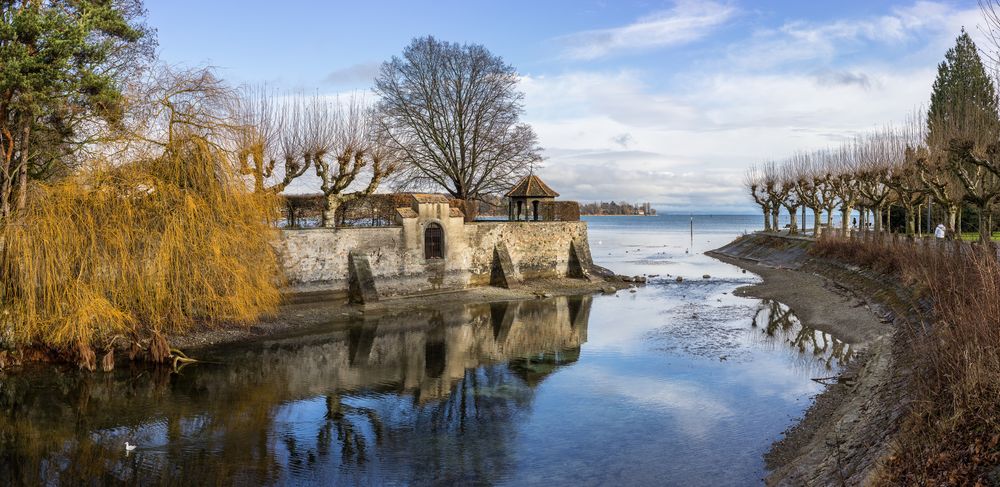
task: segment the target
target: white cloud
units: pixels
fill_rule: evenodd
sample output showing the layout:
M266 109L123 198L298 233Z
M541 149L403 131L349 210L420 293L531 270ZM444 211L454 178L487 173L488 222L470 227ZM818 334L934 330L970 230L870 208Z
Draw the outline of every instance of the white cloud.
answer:
M741 183L744 168L764 159L780 159L793 152L836 145L852 135L892 122L899 122L928 101L936 65L963 25L975 38L980 17L975 8L958 9L943 3L919 2L890 10L888 14L859 19L836 19L823 23L790 21L767 32L757 32L715 47L719 61L674 70L665 87L654 83L654 75L625 65L600 71L578 70L557 75L525 76L520 83L525 93L526 120L534 125L548 158L540 173L565 197L583 200L614 199L653 202L674 209L749 209ZM619 49L609 36L606 47L587 52L603 55Z
M960 27L965 26L974 37L981 37L976 27L982 20L978 7L956 9L945 3L921 1L905 7L894 7L889 14L867 18L834 20L826 22L789 21L775 28L758 30L749 40L732 44L727 60L739 67L759 70L800 62L828 62L844 52L878 52L877 47L906 47L912 49L914 54L941 56L946 48L950 46Z
M700 82L687 84L688 88L665 93L642 83L637 72L573 73L553 77L525 78L522 87L526 94L526 119L535 127L548 158L540 174L565 196L582 200L615 199L650 201L678 210L720 207L730 209L747 207L741 183L744 168L765 158L779 158L794 151L834 145L850 135L904 117L927 98L934 75L934 66L901 71L873 65L854 67L830 74L800 73L796 74L723 72L697 76ZM627 147L620 146L621 134L630 134Z
M679 45L702 38L732 18L737 10L729 5L711 1L681 0L671 9L654 13L627 25L619 27L586 31L567 36L561 39L566 46L564 54L568 58L586 60L599 58L623 52Z

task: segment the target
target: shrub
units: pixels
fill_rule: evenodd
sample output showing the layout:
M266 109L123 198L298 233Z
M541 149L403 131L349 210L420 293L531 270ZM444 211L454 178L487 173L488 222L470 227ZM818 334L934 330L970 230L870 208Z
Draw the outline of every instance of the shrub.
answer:
M271 244L279 201L272 195L250 192L223 152L200 137L188 136L175 143L159 157L118 165L94 164L61 181L33 186L28 207L0 229L0 321L7 344L20 347L39 345L67 353L91 369L95 347L110 348L116 341L134 342L152 338L162 360L163 333L182 333L197 323L250 322L275 309L279 301L279 266Z
M993 246L919 245L908 241L891 243L827 239L816 243L813 254L851 262L893 276L931 299L933 309L926 322L915 324L908 329L914 377L909 390L912 401L890 455L883 463L876 483L883 485L948 485L988 483L987 476L1000 461L1000 364L1000 264Z

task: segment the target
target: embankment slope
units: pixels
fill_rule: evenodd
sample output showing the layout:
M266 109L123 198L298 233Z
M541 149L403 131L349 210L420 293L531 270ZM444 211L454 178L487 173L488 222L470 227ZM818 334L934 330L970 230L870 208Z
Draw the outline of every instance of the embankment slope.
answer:
M708 255L741 267L762 277L762 283L742 288L737 293L752 297L773 299L788 305L803 323L832 334L858 347L861 351L859 359L846 368L817 399L801 421L785 433L784 438L774 444L766 456L769 472L767 485L865 485L870 481L881 457L887 453L905 404L903 393L907 377L905 348L901 343L900 323L907 307L904 290L858 270L838 263L812 258L808 252L811 240L756 234L742 237Z

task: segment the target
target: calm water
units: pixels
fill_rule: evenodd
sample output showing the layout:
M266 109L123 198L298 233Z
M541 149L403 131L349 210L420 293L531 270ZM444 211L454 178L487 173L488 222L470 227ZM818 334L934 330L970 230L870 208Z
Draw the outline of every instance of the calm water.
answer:
M408 485L447 484L504 485L739 485L761 483L764 451L804 410L821 387L809 377L826 376L854 355L850 345L804 326L780 303L733 297L732 290L757 278L700 254L758 226L758 217L695 217L693 240L689 232L689 217L589 217L593 256L598 263L623 273L659 275L636 293L480 304L349 322L333 319L329 325L256 344L202 352L200 358L219 363L188 366L178 374L139 367L102 375L42 369L0 376L0 484L64 483ZM123 447L126 440L140 447L127 456Z

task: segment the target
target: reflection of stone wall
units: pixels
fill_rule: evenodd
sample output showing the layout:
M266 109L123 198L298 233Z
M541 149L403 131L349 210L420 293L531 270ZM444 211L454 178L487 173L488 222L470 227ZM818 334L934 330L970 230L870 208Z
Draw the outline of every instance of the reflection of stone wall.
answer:
M291 288L296 291L346 291L348 279L348 253L354 251L368 255L377 290L383 296L401 295L489 284L495 245L505 243L517 273L525 279L567 276L570 244L574 241L583 246L588 245L586 222L486 222L464 223L462 216L451 211L446 204L419 204L418 210L401 215L400 226L377 228L304 229L284 230L278 250ZM445 259L424 259L424 231L431 222L441 225L444 231Z
M474 304L444 312L419 312L383 317L332 335L325 335L321 343L303 345L295 342L253 351L237 362L266 365L268 372L281 376L290 396L304 396L327 393L332 390L387 389L413 393L422 401L439 399L450 394L454 383L464 377L466 371L480 366L538 354L579 348L585 341L591 298L587 296L516 302Z
M414 443L426 459L465 462L464 457L451 455L450 444L425 440L447 436L448 429L460 423L464 434L455 435L459 450L487 460L503 454L503 434L516 430L509 420L520 408L529 407L534 386L559 367L575 361L586 335L590 296L503 303L483 303L332 325L311 335L267 339L251 345L214 351L209 362L190 366L177 375L168 368L119 368L103 376L57 371L5 375L0 401L0 485L135 484L141 478L144 484L294 484L285 466L308 458L321 464L362 463L361 454L376 449L393 468L411 468L414 484L432 483L447 474L460 476L447 483L458 483L475 468L416 461L412 465ZM121 445L127 440L140 443L139 462L124 456ZM322 466L305 474L323 473Z

